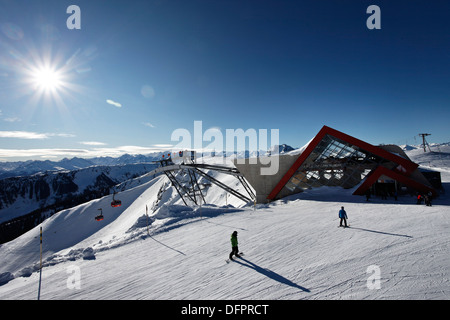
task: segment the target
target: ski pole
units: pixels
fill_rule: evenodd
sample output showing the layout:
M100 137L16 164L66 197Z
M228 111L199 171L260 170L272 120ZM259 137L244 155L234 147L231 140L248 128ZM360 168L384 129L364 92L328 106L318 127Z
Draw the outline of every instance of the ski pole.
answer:
M42 225L40 228L40 272L39 281L38 296L37 300L40 300L41 285L42 271Z

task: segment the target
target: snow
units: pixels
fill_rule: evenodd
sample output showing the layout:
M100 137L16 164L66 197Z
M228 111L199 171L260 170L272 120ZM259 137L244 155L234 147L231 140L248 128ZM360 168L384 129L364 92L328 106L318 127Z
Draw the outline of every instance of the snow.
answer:
M238 300L357 299L448 299L450 295L450 257L449 253L450 233L450 200L448 186L450 179L450 166L443 166L440 157L431 157L426 164L442 172L442 180L447 192L433 202L433 206L417 205L413 197L403 196L397 200L372 198L368 203L364 197L352 196L352 191L335 188L319 188L264 205L247 205L213 185L207 188L206 205L186 207L163 175L131 184L115 197L123 202L120 208L112 208L109 204L112 199L111 195L60 212L43 222L43 259L41 299L104 299L209 300L234 299ZM39 226L14 240L0 246L0 299L37 299L39 272ZM230 250L230 235L234 230L238 231L239 247L245 254L242 259L226 264ZM339 221L337 214L341 206L345 207L351 228L338 228ZM215 177L235 188L241 188L235 177L217 173ZM105 219L99 223L94 220L101 207ZM372 286L375 273L379 271L379 289Z

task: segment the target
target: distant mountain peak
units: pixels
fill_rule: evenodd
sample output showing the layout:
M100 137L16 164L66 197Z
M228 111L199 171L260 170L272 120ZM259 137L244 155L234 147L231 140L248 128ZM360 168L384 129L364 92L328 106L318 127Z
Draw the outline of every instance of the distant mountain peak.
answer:
M278 145L275 145L270 148L269 151L273 154L277 153L280 154L286 153L291 151L295 150L294 148L286 144L282 144Z

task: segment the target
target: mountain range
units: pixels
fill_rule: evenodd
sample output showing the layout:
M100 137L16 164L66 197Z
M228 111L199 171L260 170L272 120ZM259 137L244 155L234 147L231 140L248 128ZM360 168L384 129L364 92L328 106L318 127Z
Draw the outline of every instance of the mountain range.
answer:
M34 160L10 162L0 162L0 179L17 176L26 176L41 172L52 171L77 170L94 166L111 166L133 164L151 163L151 162L160 160L163 155L167 154L167 152L154 152L156 153L144 154L139 154L135 155L131 154L125 154L119 157L98 157L85 159L83 158L75 157L70 159L66 158L58 161L44 160ZM238 157L250 157L268 153L265 151L259 151L255 152L243 151L241 152L233 152L219 153L222 155L224 154L228 157L234 154ZM270 153L275 154L278 150L278 153L285 153L294 150L294 148L285 144L281 144L272 147L269 151Z

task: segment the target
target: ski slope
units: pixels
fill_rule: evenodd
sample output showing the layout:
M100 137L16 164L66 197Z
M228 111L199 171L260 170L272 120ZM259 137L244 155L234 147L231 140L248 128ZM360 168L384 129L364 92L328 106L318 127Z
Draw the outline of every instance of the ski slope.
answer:
M110 208L111 195L58 213L43 223L43 245L44 253L40 299L131 299L181 300L188 299L250 299L286 300L307 299L448 299L450 295L450 257L449 253L450 229L449 167L438 167L443 164L440 159L433 168L441 171L446 193L434 201L432 207L416 205L413 197L399 197L398 201L373 198L367 203L364 197L351 196L352 191L335 188L320 188L265 205L246 205L238 199L228 196L214 185L208 189L206 199L211 205L190 208L185 206L163 175L139 184L117 195L123 205L118 208ZM22 236L0 247L0 299L37 299L39 283L39 226ZM231 249L229 238L234 230L238 231L239 249L245 253L244 258L228 264L225 262ZM345 207L351 228L338 228L339 221L337 215L341 206ZM233 176L220 175L221 181L239 188L237 181ZM156 211L150 210L157 201L159 190L164 190ZM93 219L99 212L101 207L105 220L97 222ZM144 214L148 206L149 220Z

